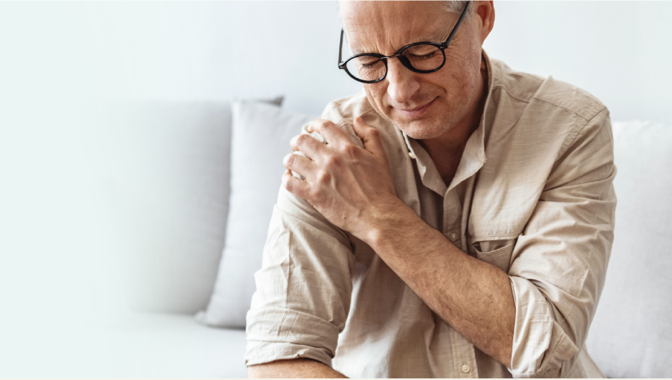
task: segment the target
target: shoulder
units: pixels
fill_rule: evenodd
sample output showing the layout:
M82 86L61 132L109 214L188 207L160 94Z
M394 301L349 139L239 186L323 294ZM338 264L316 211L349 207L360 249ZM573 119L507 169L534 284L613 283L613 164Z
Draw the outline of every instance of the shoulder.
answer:
M471 215L481 215L481 219L475 220L469 225L474 236L513 236L521 232L536 208L543 192L550 189L560 188L581 178L611 178L613 167L611 127L608 110L600 101L587 92L564 82L515 71L498 61L491 60L493 79L491 99L484 116L488 127L486 147L486 161L480 172ZM492 205L508 205L505 207L492 207ZM501 191L508 188L516 191Z
M601 101L586 91L568 83L549 77L545 78L535 75L513 70L500 61L491 58L491 63L493 79L491 99L488 111L491 124L490 137L494 137L494 142L508 141L512 146L519 144L526 146L532 142L537 149L527 149L529 155L544 156L544 160L551 159L558 159L567 151L580 135L594 133L598 130L610 130L609 111Z
M497 93L500 98L503 96L526 104L525 112L543 112L552 117L570 117L574 116L588 122L607 108L603 103L587 91L565 82L555 79L551 76L545 78L540 76L514 70L499 60L491 59L491 66L494 74L493 87L493 93Z

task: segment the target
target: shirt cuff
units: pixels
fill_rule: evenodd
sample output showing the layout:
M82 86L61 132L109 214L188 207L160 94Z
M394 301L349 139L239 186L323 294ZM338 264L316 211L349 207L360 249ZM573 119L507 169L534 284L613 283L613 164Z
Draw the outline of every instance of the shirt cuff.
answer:
M515 378L526 377L561 377L563 371L563 365L576 356L579 350L555 319L553 314L552 307L537 287L528 280L520 277L510 276L510 280L516 309L516 314L510 374Z
M315 360L331 367L331 360L335 354L339 332L337 327L329 322L309 314L286 309L274 308L269 308L258 310L250 310L247 315L247 327L246 336L247 344L245 362L247 366L281 360L303 358Z

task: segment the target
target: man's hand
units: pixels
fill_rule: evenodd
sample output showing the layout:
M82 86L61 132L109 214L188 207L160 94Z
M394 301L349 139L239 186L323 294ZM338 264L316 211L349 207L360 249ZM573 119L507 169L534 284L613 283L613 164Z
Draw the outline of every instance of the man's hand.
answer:
M396 196L387 157L377 130L364 124L359 116L354 122L354 131L362 139L364 150L350 142L346 133L335 124L325 120L318 119L312 122L308 128L308 132L317 132L327 141L326 145L305 134L295 137L291 142L292 151L301 151L306 157L293 153L285 157L284 164L287 170L283 176L283 183L287 190L309 202L319 212L333 224L365 241L368 233L376 222L404 204ZM306 180L300 180L292 175L291 170L303 176Z

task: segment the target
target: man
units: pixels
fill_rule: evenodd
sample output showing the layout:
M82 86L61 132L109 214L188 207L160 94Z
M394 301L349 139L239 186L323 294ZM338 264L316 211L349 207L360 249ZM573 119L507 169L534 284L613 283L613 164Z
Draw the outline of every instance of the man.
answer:
M341 61L340 67L365 86L363 93L331 103L319 119L290 144L296 153L285 158L286 173L270 227L262 269L256 274L257 288L248 317L246 362L251 377L537 377L603 377L583 346L603 285L612 242L616 199L612 184L615 173L609 115L605 106L584 91L555 80L517 72L484 54L481 45L492 29L495 16L492 2L342 2L340 12L353 57Z

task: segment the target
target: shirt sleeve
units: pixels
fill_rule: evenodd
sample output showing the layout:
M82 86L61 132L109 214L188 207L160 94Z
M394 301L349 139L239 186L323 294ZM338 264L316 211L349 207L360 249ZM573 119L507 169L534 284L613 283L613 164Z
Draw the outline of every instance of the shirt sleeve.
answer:
M603 287L612 244L615 219L616 198L612 183L616 173L613 157L613 141L608 111L604 109L565 142L566 147L560 154L542 192L539 202L515 247L509 272L516 310L511 373L514 377L558 377L567 376L584 344Z
M304 200L281 188L271 221L268 235L263 254L262 267L255 275L257 289L252 299L251 308L247 315L247 345L245 361L247 366L285 359L308 358L330 366L335 353L339 333L344 329L349 309L352 290L351 274L354 263L354 256L348 235L329 222Z

